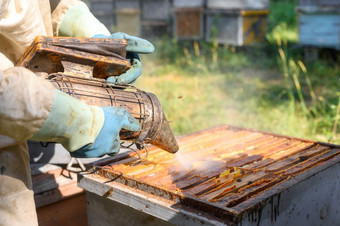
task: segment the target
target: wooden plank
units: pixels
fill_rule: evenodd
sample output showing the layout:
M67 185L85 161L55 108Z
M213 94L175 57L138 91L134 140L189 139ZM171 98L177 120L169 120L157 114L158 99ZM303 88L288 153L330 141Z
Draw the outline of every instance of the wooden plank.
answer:
M299 19L299 40L300 44L307 45L321 46L330 47L335 47L339 46L339 32L340 23L339 25L340 16L336 14L331 15L325 14L300 14Z
M117 10L126 9L133 9L140 10L140 1L138 0L116 0L114 1L115 7Z
M91 0L90 2L90 6L91 12L100 12L112 13L114 9L114 5L112 1L110 0L95 0L97 1Z
M269 0L208 0L207 3L207 8L210 9L229 9L227 10L234 9L265 9L269 8Z
M239 21L241 20L241 16L236 14L230 14L223 12L208 12L206 16L206 40L209 41L213 41L213 39L216 38L218 43L224 44L237 45L241 45L242 40L239 40L238 33L243 28L239 27ZM213 32L213 28L216 28L217 33L215 37L214 38L215 34Z
M118 9L120 10L116 10L116 22L117 30L131 35L139 36L141 31L141 29L140 10L134 9Z
M264 40L265 35L266 31L267 19L266 13L265 15L261 15L261 14L256 15L255 11L243 11L245 12L241 15L244 15L243 20L243 40L244 44L251 44L255 42L260 42ZM263 13L265 12L260 12Z
M57 226L61 225L65 226L72 225L87 225L86 197L84 193L76 196L56 203L46 206L37 209L37 213L39 226Z
M170 5L171 5L169 0L143 0L142 3L142 16L143 20L149 20L164 21L168 21L170 18Z
M35 194L37 194L43 192L60 187L66 185L77 182L77 177L76 173L70 172L70 171L59 168L59 169L49 171L45 173L39 174L32 176L33 190Z
M48 164L42 163L44 164L38 163L31 163L30 166L31 170L31 174L32 176L48 172L49 171L60 169L61 169L61 167L57 165L52 164Z
M174 8L200 8L204 6L204 0L173 0L173 4Z
M206 12L206 41L213 41L214 35L216 35L216 38L219 43L232 45L239 46L250 44L257 42L263 41L266 30L267 18L268 10L238 10L230 11L214 10L210 10ZM213 28L216 28L216 34L213 33Z
M267 16L269 14L269 10L265 9L267 10L241 10L241 15L244 16Z
M34 196L36 205L36 207L40 207L48 205L59 201L64 200L73 196L83 193L85 191L77 186L77 182L73 182L73 183L65 185L61 187L51 190L41 193L37 194Z
M340 5L340 1L338 0L299 0L299 6L337 6L339 7Z
M175 37L179 39L200 39L203 35L203 9L177 9L174 13L174 24L173 22Z

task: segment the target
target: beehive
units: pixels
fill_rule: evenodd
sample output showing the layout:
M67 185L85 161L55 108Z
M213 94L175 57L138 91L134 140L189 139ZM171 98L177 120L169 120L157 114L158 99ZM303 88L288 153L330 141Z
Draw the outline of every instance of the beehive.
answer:
M203 38L204 32L204 0L188 1L175 0L173 3L173 26L174 36L178 39L199 39Z
M139 36L141 35L141 1L139 0L116 0L114 1L115 7L116 29L117 31L126 33L130 35Z
M117 219L116 208L110 208L114 203L107 200L113 200L136 209L128 214L134 216L140 215L140 211L177 225L309 225L313 224L324 225L333 225L340 221L339 210L340 197L339 192L340 186L340 146L278 135L230 126L220 126L215 128L199 132L179 138L180 151L175 155L170 154L157 149L150 149L149 156L137 165L133 164L138 158L137 153L125 153L114 159L107 159L94 164L93 174L87 174L80 177L79 185L91 193L95 193L99 197L89 200L89 203L97 202L97 207L107 199L105 209L95 210L89 205L93 217L104 210L109 220ZM89 218L89 223L94 220Z
M242 10L230 11L214 10L210 10L206 12L206 41L213 41L216 39L217 43L232 45L237 46L248 45L254 43L263 41L266 32L267 16L269 12L268 10Z
M269 8L269 0L207 0L207 8L210 9L218 9L233 10L238 9L236 10L245 9L250 9L265 10Z

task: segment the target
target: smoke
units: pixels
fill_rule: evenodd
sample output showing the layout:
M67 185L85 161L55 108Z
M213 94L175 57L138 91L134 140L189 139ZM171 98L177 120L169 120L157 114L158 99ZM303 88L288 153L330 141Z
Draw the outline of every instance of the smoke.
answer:
M220 169L225 165L224 161L220 160L222 159L207 158L210 157L205 155L203 156L198 153L192 152L194 153L189 153L181 152L181 150L180 150L175 154L175 158L178 164L177 165L175 169L176 171L187 172L193 171L196 173L204 174L213 171Z

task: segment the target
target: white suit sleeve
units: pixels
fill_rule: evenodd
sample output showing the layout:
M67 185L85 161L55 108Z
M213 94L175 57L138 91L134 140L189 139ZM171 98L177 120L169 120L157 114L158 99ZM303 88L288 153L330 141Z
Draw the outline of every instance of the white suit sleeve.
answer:
M77 0L60 0L55 9L52 13L52 24L54 37L59 35L59 27L66 14L69 10L71 8L74 6L82 6L86 8L87 8L87 6L84 2Z
M1 39L0 47L0 51L5 55L15 64L22 55L26 49L32 42L36 36L41 35L46 35L46 31L43 20L40 10L39 4L37 0L5 0L9 4L0 5L1 9L0 30L0 41Z
M10 68L14 66L12 62L3 54L0 51L0 71L3 71Z
M31 137L41 128L52 108L54 99L54 88L52 84L46 80L37 76L36 74L22 67L13 67L0 73L0 135L7 136L19 141L24 141Z

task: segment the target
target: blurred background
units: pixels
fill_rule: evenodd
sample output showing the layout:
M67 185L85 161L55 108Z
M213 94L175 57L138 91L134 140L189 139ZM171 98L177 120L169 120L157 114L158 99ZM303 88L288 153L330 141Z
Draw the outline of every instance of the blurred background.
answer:
M154 43L156 50L154 54L141 56L143 63L143 75L135 85L143 90L155 93L160 100L173 129L178 136L222 124L228 124L325 142L340 143L340 83L339 79L340 17L340 0L198 0L87 0L86 2L95 16L113 32L120 31L148 39Z

